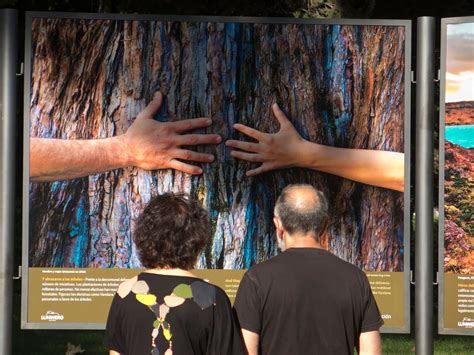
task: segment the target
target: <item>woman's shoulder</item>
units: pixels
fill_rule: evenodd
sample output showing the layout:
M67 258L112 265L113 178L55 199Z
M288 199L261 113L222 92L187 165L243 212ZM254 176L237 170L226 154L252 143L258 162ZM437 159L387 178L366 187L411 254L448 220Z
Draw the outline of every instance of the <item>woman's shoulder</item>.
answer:
M226 299L228 302L228 298L226 294L221 288L202 279L193 277L185 280L175 286L171 295L192 300L203 310L209 307L218 304L222 304Z
M192 278L176 286L173 291L173 295L179 296L190 299L193 301L203 310L211 306L216 304L216 300L220 299L221 295L221 291L218 287L203 280L198 278Z
M135 294L147 294L150 288L147 282L141 277L142 273L129 279L127 279L120 284L117 291L117 295L121 297L121 298L125 298L131 291Z
M121 297L121 298L125 298L130 292L133 286L138 280L138 276L135 276L135 277L128 279L122 282L119 286L117 291L117 295Z
M194 298L199 305L199 300L204 299L208 299L207 305L211 305L211 304L215 306L227 308L231 307L230 299L225 291L220 287L214 284L208 282L204 280L195 283L194 291L195 289L194 295L195 294Z
M224 290L218 286L196 277L184 277L171 277L174 279L170 288L170 296L193 300L203 309L215 304L225 302L229 302L228 296ZM150 289L150 285L153 286L155 282L159 282L163 275L147 273L143 272L135 276L122 282L119 286L116 294L123 299L131 293L145 295L149 293ZM170 281L170 277L165 275L164 278Z

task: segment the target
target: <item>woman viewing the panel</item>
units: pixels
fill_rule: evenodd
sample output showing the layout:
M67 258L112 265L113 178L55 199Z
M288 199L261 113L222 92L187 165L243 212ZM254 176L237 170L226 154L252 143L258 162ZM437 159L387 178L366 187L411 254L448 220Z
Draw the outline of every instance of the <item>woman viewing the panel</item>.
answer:
M183 194L168 193L154 197L144 210L137 223L134 233L134 240L141 263L147 270L121 284L112 302L106 326L106 343L111 355L122 354L150 354L154 355L191 354L244 354L239 326L233 316L229 299L223 290L196 277L190 271L211 235L211 226L207 213L198 202Z

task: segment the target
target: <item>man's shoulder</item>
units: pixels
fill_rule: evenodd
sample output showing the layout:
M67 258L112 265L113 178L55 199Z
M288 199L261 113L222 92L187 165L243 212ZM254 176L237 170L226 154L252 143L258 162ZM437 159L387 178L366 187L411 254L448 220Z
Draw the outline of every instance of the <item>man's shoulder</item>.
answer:
M343 259L338 256L331 253L327 253L332 257L329 258L330 270L333 273L337 273L341 275L341 277L346 278L350 280L356 280L360 281L366 278L365 273L362 269L355 265Z
M257 284L264 282L264 280L268 281L276 278L280 278L287 274L290 269L294 266L293 257L286 252L283 252L267 260L254 265L248 269L245 275L249 279L254 283Z
M363 272L360 268L353 264L332 253L328 252L329 255L330 253L331 258L331 262L341 268L346 270L347 271L357 273L363 273Z
M250 268L248 269L247 273L250 276L265 274L272 271L277 269L282 266L285 262L286 260L285 253L281 253L267 260L254 265Z
M328 251L320 249L292 250L290 249L275 256L270 259L252 266L247 272L247 276L253 281L263 278L279 277L294 266L295 270L301 267L300 261L303 257L306 260L314 260L314 267L319 269L320 271L327 272L335 276L338 274L344 278L361 280L365 278L365 274L359 267L348 262L336 255Z

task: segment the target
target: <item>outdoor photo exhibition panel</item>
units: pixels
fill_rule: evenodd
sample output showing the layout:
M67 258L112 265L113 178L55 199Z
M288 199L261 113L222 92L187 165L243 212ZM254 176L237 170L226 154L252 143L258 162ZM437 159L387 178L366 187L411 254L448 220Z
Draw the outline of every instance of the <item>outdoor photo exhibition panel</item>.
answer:
M474 335L474 224L473 211L474 175L474 17L442 18L441 27L441 81L440 104L440 131L439 198L439 277L440 281L439 314L439 332L445 334L455 334Z
M112 296L121 281L137 274L141 267L132 238L136 219L152 196L165 192L186 192L203 203L212 220L212 237L196 264L195 274L222 287L233 301L244 270L279 253L272 221L275 201L284 186L293 183L309 183L326 193L330 207L330 224L324 243L331 252L366 271L385 322L383 332L409 332L409 138L411 21L312 20L251 18L170 17L123 15L27 13L26 37L24 199L23 303L22 326L26 328L103 328ZM175 169L149 170L137 167L129 157L144 145L147 130L137 118L158 90L165 98L156 116L147 118L162 123L200 117L212 117L213 124L194 133L217 133L223 138L220 144L188 148L214 154L216 159L209 164L194 163L202 168L202 175L190 175ZM225 145L227 139L252 140L232 128L238 122L266 133L276 133L281 128L270 107L276 101L289 118L286 129L295 129L302 138L338 153L331 160L349 165L335 174L322 173L317 166L274 169L253 177L245 174L260 164L234 159ZM388 183L370 170L366 183L350 180L353 152L361 152L366 161L375 152L380 164L393 170ZM284 155L295 142L287 142L278 149L277 168L292 165ZM117 144L133 133L136 145ZM73 149L76 144L92 149ZM319 157L300 157L318 161Z

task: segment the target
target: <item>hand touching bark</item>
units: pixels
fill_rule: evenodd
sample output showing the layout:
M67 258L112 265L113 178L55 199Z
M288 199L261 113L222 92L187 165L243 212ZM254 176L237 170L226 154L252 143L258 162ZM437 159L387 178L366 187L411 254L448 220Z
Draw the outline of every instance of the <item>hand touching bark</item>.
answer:
M210 118L202 118L190 119L174 122L160 122L153 120L153 116L158 112L161 106L163 98L162 94L158 92L146 108L139 114L134 122L123 136L121 136L124 144L124 150L128 157L130 165L136 166L147 170L171 168L191 174L198 174L202 173L202 169L198 167L178 160L178 159L209 163L214 160L214 156L210 154L200 153L181 148L183 146L213 144L217 144L221 142L221 136L213 134L182 134L195 129L211 126L212 122Z
M280 130L274 134L265 133L241 124L235 124L234 128L244 134L258 141L258 143L254 143L235 140L228 140L225 145L239 150L234 150L230 153L234 158L262 164L256 168L247 171L247 176L253 176L273 170L294 167L300 167L307 168L340 176L348 179L367 184L404 192L404 154L396 152L362 149L352 149L332 147L310 142L302 138L278 106L274 104L272 108L275 116L280 124Z
M100 139L80 140L30 138L30 181L47 181L64 180L87 176L115 169L131 166L135 166L145 169L160 169L171 168L192 174L202 174L202 168L186 163L179 160L188 160L200 162L210 162L214 159L213 155L194 152L180 147L184 145L218 144L221 140L220 136L213 134L184 134L192 130L209 126L213 122L208 118L201 118L184 120L176 122L160 122L153 120L153 116L157 113L162 104L163 96L158 92L150 103L137 117L124 135Z
M280 169L298 166L302 163L299 160L301 154L300 150L306 141L302 138L277 104L273 104L272 109L274 115L280 124L280 130L274 134L265 133L241 124L235 124L234 128L240 132L258 141L258 143L254 143L235 140L228 140L226 143L227 146L238 149L231 152L233 157L243 160L262 163L259 167L247 171L246 176L253 176L276 169Z

